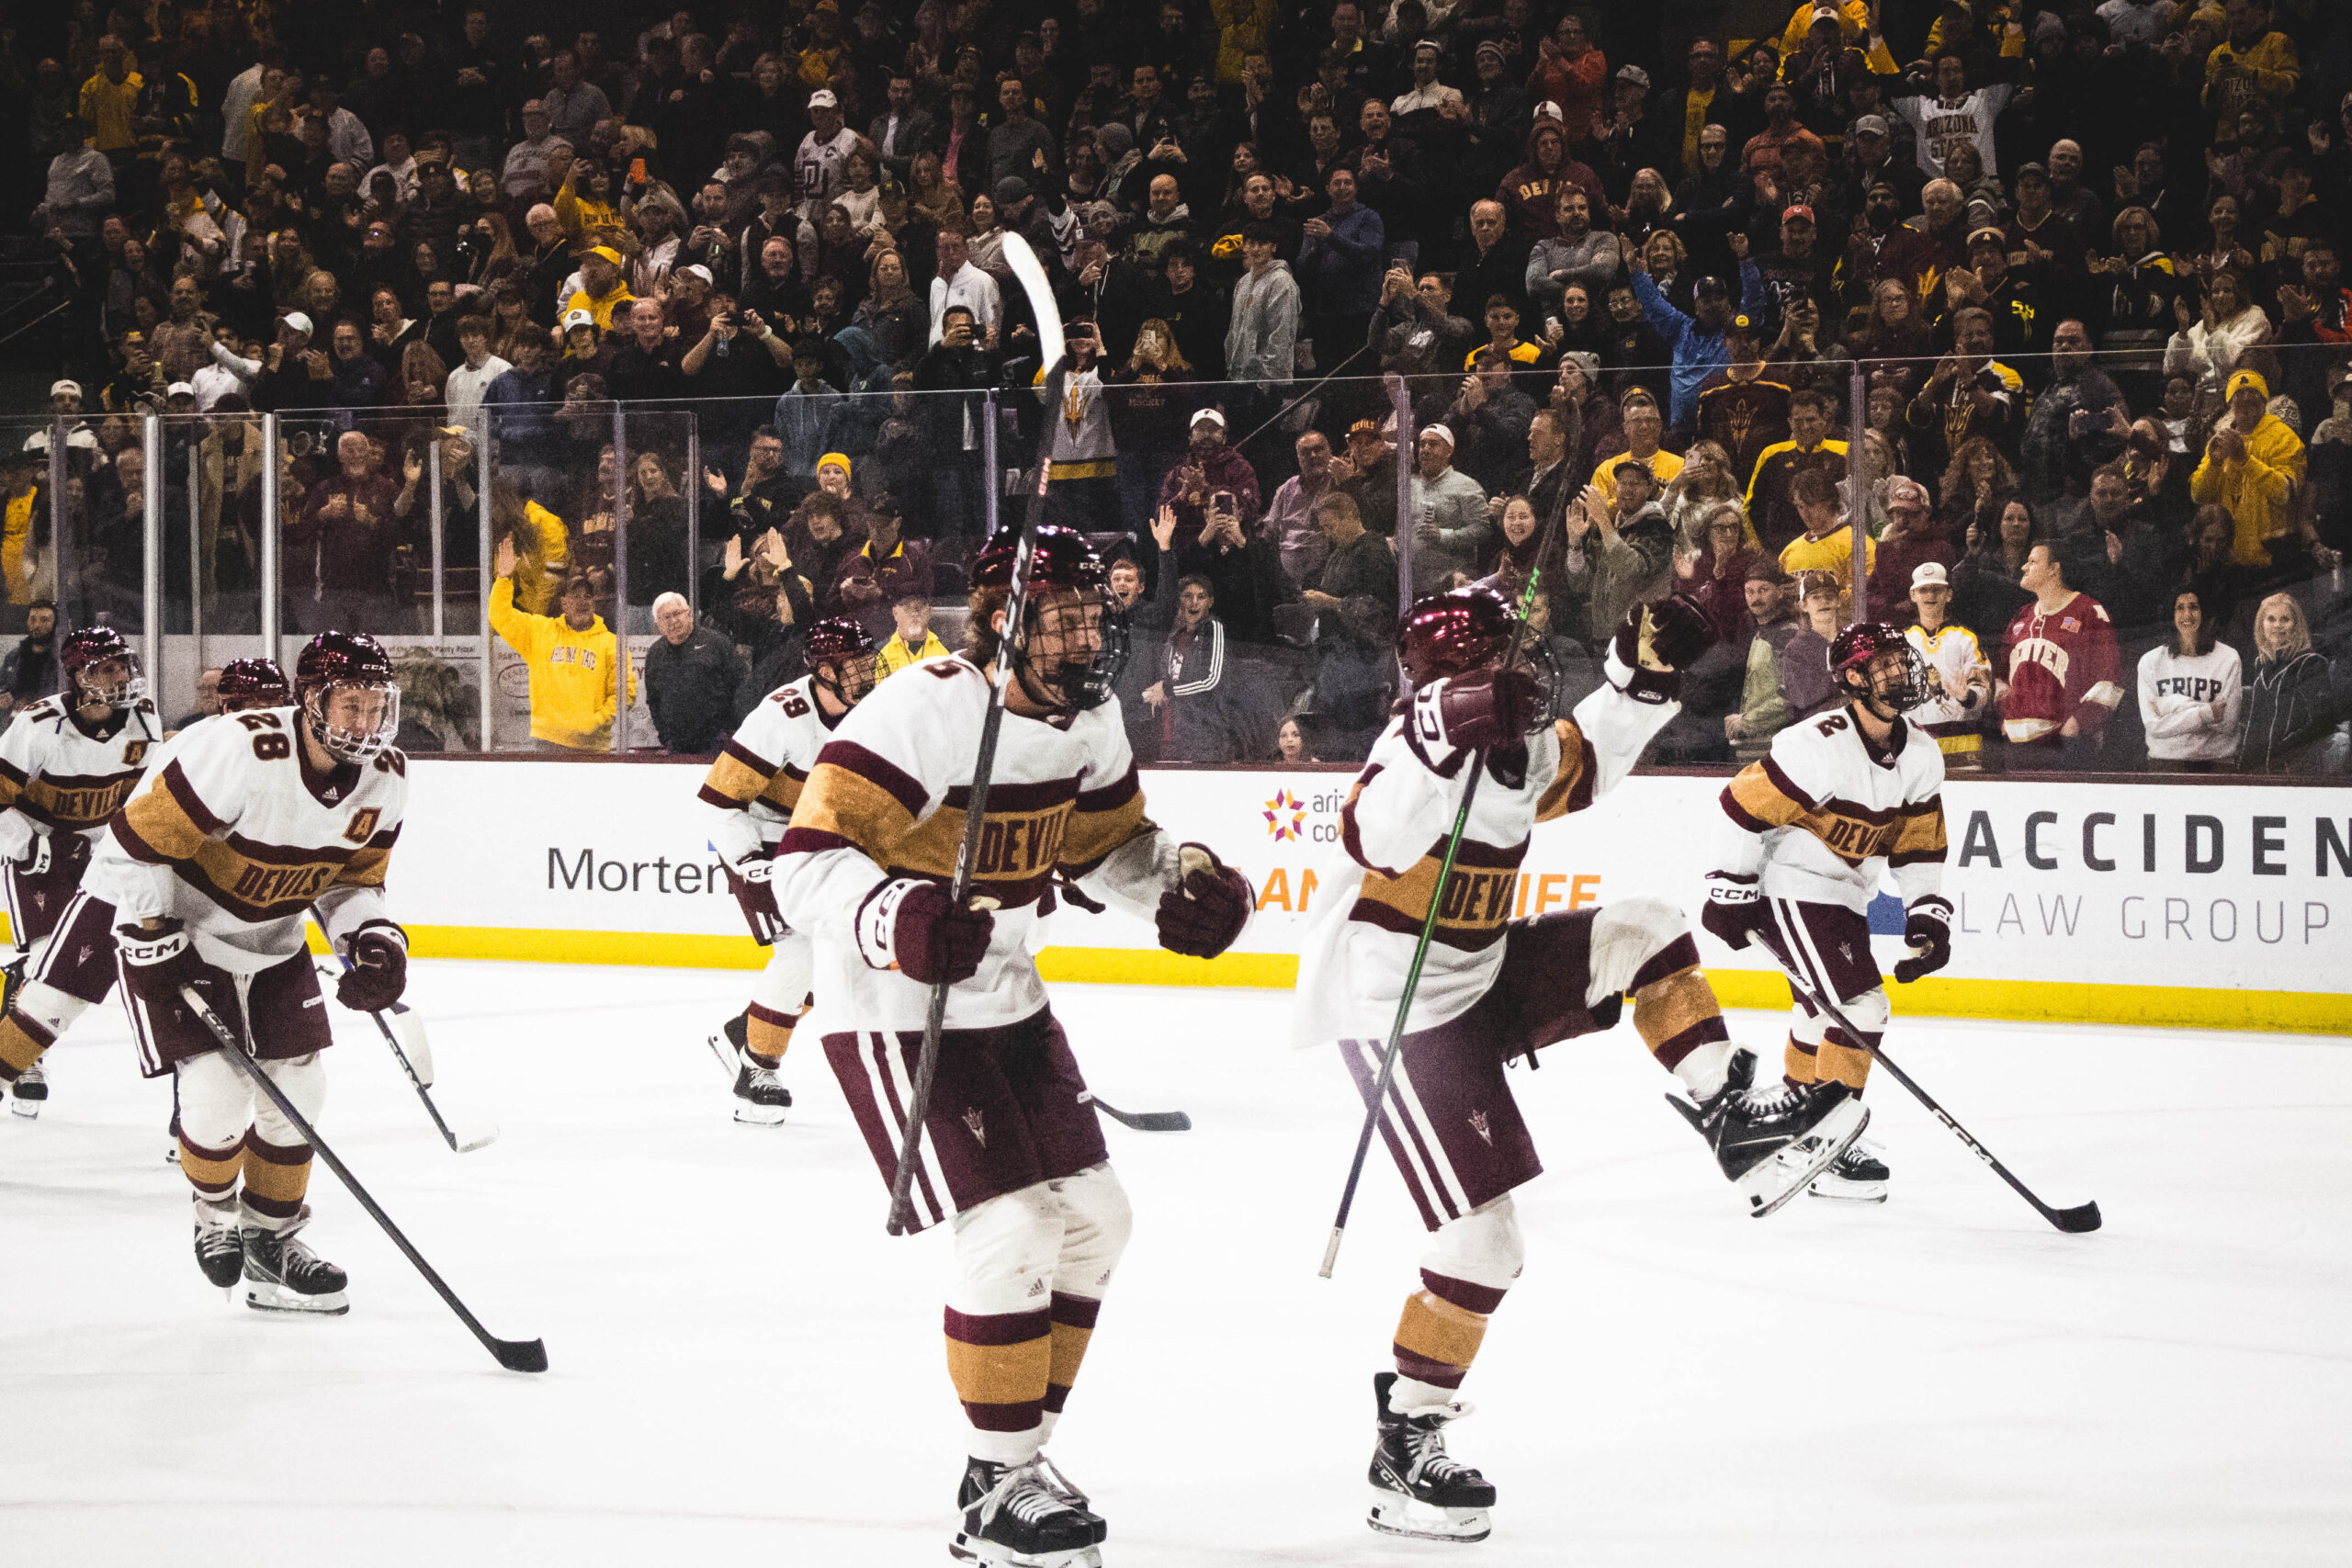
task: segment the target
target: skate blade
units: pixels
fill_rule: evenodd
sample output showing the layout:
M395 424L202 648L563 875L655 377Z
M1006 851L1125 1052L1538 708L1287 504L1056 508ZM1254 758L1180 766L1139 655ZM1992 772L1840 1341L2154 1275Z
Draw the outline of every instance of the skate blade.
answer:
M15 1115L28 1119L38 1118L45 1102L45 1098L28 1099L17 1094L10 1099L10 1110Z
M1038 1554L1023 1554L959 1530L950 1542L950 1554L956 1561L988 1564L991 1568L1102 1568L1100 1546L1092 1545Z
M175 1143L168 1147L164 1157L167 1163L175 1166L180 1163L179 1146Z
M1421 1503L1385 1489L1374 1488L1366 1522L1373 1529L1382 1533L1410 1538L1466 1544L1483 1540L1491 1533L1491 1510L1484 1507L1443 1507Z
M1750 1203L1751 1217L1769 1217L1809 1187L1861 1134L1869 1122L1869 1109L1849 1097L1835 1108L1810 1134L1745 1173L1735 1183Z
M1809 1188L1810 1196L1836 1201L1861 1204L1884 1203L1889 1192L1885 1182L1850 1182L1838 1181L1826 1186L1817 1179Z
M739 1069L734 1046L722 1031L707 1034L706 1042L731 1080Z
M346 1292L339 1291L314 1295L304 1295L271 1282L250 1280L245 1281L245 1303L254 1310L284 1315L344 1315L349 1309Z
M740 1124L767 1126L782 1125L786 1121L788 1108L739 1101L734 1111L734 1121Z

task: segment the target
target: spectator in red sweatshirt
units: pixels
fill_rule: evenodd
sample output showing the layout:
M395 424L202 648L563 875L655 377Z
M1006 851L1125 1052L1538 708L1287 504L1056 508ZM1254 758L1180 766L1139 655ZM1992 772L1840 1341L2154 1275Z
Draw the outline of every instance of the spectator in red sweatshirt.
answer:
M2029 552L2019 584L2036 599L2018 612L2007 632L2007 673L1996 691L2012 769L2086 769L2101 765L2104 726L2123 697L2117 639L2106 609L2094 599L2067 586L2063 560L2050 546L2037 544Z

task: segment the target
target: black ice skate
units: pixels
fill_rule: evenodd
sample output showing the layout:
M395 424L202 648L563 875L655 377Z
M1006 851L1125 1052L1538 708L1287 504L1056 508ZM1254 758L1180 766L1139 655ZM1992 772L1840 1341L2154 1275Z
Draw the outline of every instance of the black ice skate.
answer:
M1835 1082L1797 1086L1781 1081L1759 1089L1753 1089L1754 1054L1743 1050L1734 1055L1724 1088L1702 1105L1671 1094L1666 1098L1709 1142L1724 1174L1747 1200L1752 1217L1770 1215L1801 1191L1860 1134L1870 1114L1848 1087Z
M735 1071L743 1053L748 1047L748 1010L729 1019L721 1028L707 1036L707 1043L727 1070Z
M243 1247L232 1205L220 1207L198 1202L194 1230L194 1251L199 1268L211 1285L225 1292L236 1285L243 1268Z
M254 1228L243 1231L243 1267L247 1305L258 1311L339 1315L348 1312L345 1272L339 1268L319 1258L289 1231L277 1232Z
M1374 1495L1366 1522L1376 1530L1395 1535L1467 1543L1487 1539L1497 1489L1476 1471L1452 1459L1446 1451L1442 1427L1468 1412L1458 1401L1443 1411L1403 1415L1391 1410L1389 1397L1397 1374L1384 1371L1374 1377L1379 1437L1368 1472Z
M14 1083L10 1109L15 1114L28 1118L37 1117L45 1105L49 1091L44 1073L38 1063L23 1070Z
M736 1122L748 1124L773 1125L781 1124L792 1101L789 1090L778 1079L775 1069L763 1065L744 1051L739 1055L740 1066L733 1091L738 1102L733 1115Z
M1014 1568L1101 1568L1100 1542L1107 1537L1107 1525L1086 1506L1087 1499L1041 1455L1023 1465L1007 1466L976 1459L969 1460L957 1501L964 1517L949 1549L956 1560Z
M1877 1146L1860 1137L1814 1179L1809 1189L1812 1196L1851 1202L1880 1203L1887 1200L1890 1170L1878 1156Z

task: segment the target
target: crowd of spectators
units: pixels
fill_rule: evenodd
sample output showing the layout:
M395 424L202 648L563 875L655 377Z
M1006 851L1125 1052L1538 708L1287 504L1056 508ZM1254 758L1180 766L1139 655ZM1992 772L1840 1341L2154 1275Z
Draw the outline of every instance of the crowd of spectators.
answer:
M1212 761L1360 756L1394 695L1389 632L1401 598L1473 579L1527 591L1571 701L1626 605L1673 589L1696 595L1720 632L1653 761L1729 763L1831 701L1825 642L1858 615L1910 626L1937 682L1927 719L1956 768L2343 771L2352 645L2340 553L2352 544L2352 15L2319 0L1830 0L1796 6L1569 7L1546 0L775 0L591 8L77 2L0 33L0 83L32 154L10 170L68 309L47 425L0 466L6 599L135 615L146 497L138 415L170 413L163 488L175 587L232 607L261 581L262 413L277 416L278 573L289 627L421 631L433 573L532 663L535 738L555 746L609 744L622 634L640 638L658 739L699 752L769 686L799 671L798 627L847 614L888 641L885 673L956 640L964 575L989 504L1041 453L1047 513L1098 537L1133 624L1126 721L1146 760ZM1045 344L1008 256L1016 234L1041 259L1068 331Z

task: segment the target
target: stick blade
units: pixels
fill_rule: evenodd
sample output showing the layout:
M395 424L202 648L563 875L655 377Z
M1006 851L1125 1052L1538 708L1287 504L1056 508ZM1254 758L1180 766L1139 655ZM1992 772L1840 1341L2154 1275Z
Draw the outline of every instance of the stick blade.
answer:
M1163 1133L1185 1132L1192 1129L1193 1123L1189 1114L1182 1111L1133 1113L1122 1119L1132 1127L1138 1131Z
M453 1151L459 1154L474 1152L496 1141L500 1134L500 1129L495 1122L486 1122L453 1131Z
M544 1372L548 1368L548 1359L543 1340L515 1341L494 1339L489 1341L492 1352L502 1367L514 1371L531 1373Z
M401 1047L420 1084L426 1089L434 1087L436 1078L431 1045L420 1016L397 1001L387 1010L400 1039Z
M2102 1224L2102 1217L2097 1203L2093 1201L2071 1209L2048 1211L2048 1216L2056 1228L2066 1234L2082 1234L2098 1230Z

